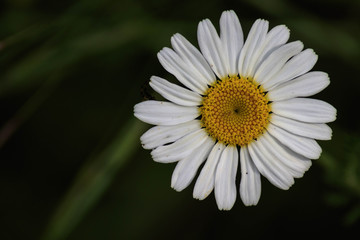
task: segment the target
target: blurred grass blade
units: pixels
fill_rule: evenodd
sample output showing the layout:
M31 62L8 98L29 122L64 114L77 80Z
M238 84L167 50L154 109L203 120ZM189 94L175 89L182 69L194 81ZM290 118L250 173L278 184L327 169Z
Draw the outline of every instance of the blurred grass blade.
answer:
M58 207L50 222L43 238L45 240L54 240L65 239L82 219L89 210L95 205L107 188L118 171L125 163L135 151L138 147L139 137L146 125L136 120L132 117L122 129L113 142L99 154L87 162L83 167L76 178L73 185L69 190L65 197Z
M331 192L327 194L326 200L329 205L336 208L342 207L347 209L347 212L343 218L343 223L346 227L353 225L360 220L360 160L360 138L355 134L350 133L338 128L334 128L335 136L333 140L337 147L333 149L328 148L328 152L324 152L321 157L319 164L325 169L325 180L332 188Z
M62 77L60 73L56 73L47 80L42 85L24 104L16 113L13 117L8 120L0 129L0 150L4 145L8 141L18 128L32 116L40 106L44 103L57 87L59 82Z
M134 40L141 37L144 31L140 30L147 27L138 22L127 22L95 31L79 36L75 36L60 43L53 43L61 37L61 33L66 30L59 31L58 35L54 34L53 38L37 48L31 49L30 53L24 56L18 61L9 67L5 73L2 73L0 84L0 96L4 96L28 89L33 85L37 85L46 79L49 74L66 69L70 66L75 65L83 59L112 50L120 46L124 46ZM13 45L9 51L19 46L22 42Z
M344 219L344 223L346 226L350 226L354 224L359 221L360 217L360 204L357 204L355 207L351 208L351 209L346 215Z

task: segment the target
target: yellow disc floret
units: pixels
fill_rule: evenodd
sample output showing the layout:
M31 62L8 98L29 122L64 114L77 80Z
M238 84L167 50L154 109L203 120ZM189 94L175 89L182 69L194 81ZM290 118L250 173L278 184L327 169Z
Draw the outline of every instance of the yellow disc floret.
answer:
M269 121L270 115L270 105L265 92L255 82L252 78L241 78L234 76L218 81L208 89L203 98L202 105L200 108L202 124L210 136L217 140L226 144L243 146L248 144L262 134Z

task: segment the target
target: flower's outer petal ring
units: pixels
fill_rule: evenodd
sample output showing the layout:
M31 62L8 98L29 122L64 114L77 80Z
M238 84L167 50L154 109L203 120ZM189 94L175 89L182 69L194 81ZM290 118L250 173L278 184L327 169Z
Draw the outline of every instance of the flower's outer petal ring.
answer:
M249 75L255 67L256 62L260 53L259 49L261 49L264 45L269 23L266 21L261 19L257 19L251 28L247 38L239 56L238 69L239 73L241 77L248 77Z
M291 42L281 46L271 53L262 63L256 71L254 77L255 80L262 85L263 85L278 73L288 60L292 57L299 53L303 48L303 43L299 41L294 41L296 42Z
M264 43L258 50L256 61L254 65L249 72L249 76L253 76L258 68L262 63L270 54L288 41L290 34L290 30L284 25L278 25L270 30L266 35Z
M215 143L212 138L207 138L203 144L196 149L187 157L183 159L178 162L174 171L172 175L171 183L171 187L177 191L181 191L187 187L191 182L194 178L200 165L206 160L209 154Z
M302 122L287 118L274 113L271 116L271 118L270 122L279 127L280 127L289 132L297 135L309 138L313 138L319 140L330 140L332 136L332 131L330 127L328 125L320 123L310 123Z
M241 175L240 190L240 196L243 202L246 206L257 205L260 198L261 192L261 177L260 173L252 161L250 155L246 146L240 148L240 153Z
M215 183L215 175L217 166L222 153L225 148L225 145L219 142L218 142L212 149L206 162L202 169L198 178L195 184L193 192L193 197L196 199L202 200L206 198L212 191L214 187Z
M320 157L322 150L318 143L313 139L308 138L300 136L290 133L285 130L270 123L269 123L267 127L268 132L280 142L295 152L307 158L312 159L317 159Z
M329 77L327 73L321 72L317 72L313 71L315 72L310 72L305 74L290 81L281 84L272 89L268 93L268 98L272 101L277 101L286 100L291 98L302 97L306 97L311 96L320 92L327 87L330 83Z
M315 99L303 98L294 98L289 100L277 101L271 103L271 110L275 113L281 116L292 119L304 122L313 123L325 123L334 121L336 118L336 109L329 104L323 101Z
M242 46L244 41L243 36L243 32L241 27L240 22L237 16L233 10L228 11L224 11L221 16L220 21L220 37L224 51L228 64L228 75L233 76L238 74L238 60Z
M198 130L187 135L173 143L168 145L158 147L151 152L152 158L157 162L166 163L175 162L180 160L188 156L198 147L206 141L209 137L203 128Z
M171 83L164 79L159 77L153 76L151 78L150 85L154 90L160 94L165 98L170 101L176 104L184 106L197 106L201 104L202 98L198 93L192 91L179 86L175 84Z
M249 143L248 148L250 156L259 172L271 182L275 186L279 188L287 191L294 182L293 177L287 172L277 163L272 160L274 160L271 156L267 156L258 145L257 142L254 142L250 144ZM260 137L258 140L259 141Z
M165 47L157 54L159 61L165 69L176 77L183 85L192 90L200 94L204 93L208 89L207 81L203 78L188 65L191 63L186 62L176 53L172 49Z
M216 78L214 74L206 60L199 50L195 47L184 37L178 33L171 38L171 42L172 46L179 56L186 62L188 67L190 67L200 80L204 80L208 85L212 85L216 80Z
M303 176L304 172L308 170L311 165L311 160L300 155L292 151L285 146L274 138L268 133L264 133L261 143L266 150L269 155L270 155L286 168L289 173L295 178L299 178Z
M318 57L312 49L306 49L295 56L289 60L277 74L273 77L268 80L270 81L265 82L263 86L266 89L271 90L272 88L277 86L277 85L295 78L311 70L317 61Z
M148 149L152 149L175 141L190 133L191 133L201 128L201 124L199 120L194 120L176 125L166 126L155 126L150 129L143 134L140 138L143 148Z
M215 28L208 18L199 23L198 28L198 33L197 31L199 46L202 53L212 69L215 73L220 79L224 78L228 76L229 63L224 54L222 44L220 39L217 33Z
M134 107L134 115L139 119L144 122L155 125L174 125L190 121L194 119L200 115L198 108L194 107L190 107L180 106L173 103L161 101L148 100L137 104Z
M238 151L236 146L228 145L222 153L216 170L215 181L215 196L216 200L219 210L230 210L233 206L235 202L237 194L236 188L236 184L235 182L238 164L239 159L238 155Z

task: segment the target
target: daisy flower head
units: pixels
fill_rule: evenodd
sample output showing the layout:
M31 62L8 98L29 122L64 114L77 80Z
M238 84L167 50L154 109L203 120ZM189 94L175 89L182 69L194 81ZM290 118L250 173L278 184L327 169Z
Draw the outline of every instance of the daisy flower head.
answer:
M182 36L178 33L171 37L172 49L165 47L157 55L162 66L178 80L180 84L174 84L160 77L152 76L149 85L168 101L148 100L135 105L134 114L139 120L155 125L140 137L144 149L152 149L151 154L154 161L164 163L177 162L171 181L171 187L180 192L191 183L200 168L193 192L193 197L201 200L205 198L214 190L216 202L220 210L230 210L234 204L237 196L236 175L240 179L239 194L244 204L248 206L258 204L261 192L261 175L278 188L286 190L294 183L294 178L301 178L311 165L311 160L318 159L322 150L316 140L331 140L332 130L326 123L334 121L336 117L336 109L326 102L306 97L316 94L328 86L329 78L325 72L311 71L317 60L317 56L312 49L305 49L301 41L288 42L290 30L282 24L269 30L269 22L258 18L252 26L245 42L239 19L233 10L222 12L220 20L220 35L208 18L199 23L197 33L200 51Z

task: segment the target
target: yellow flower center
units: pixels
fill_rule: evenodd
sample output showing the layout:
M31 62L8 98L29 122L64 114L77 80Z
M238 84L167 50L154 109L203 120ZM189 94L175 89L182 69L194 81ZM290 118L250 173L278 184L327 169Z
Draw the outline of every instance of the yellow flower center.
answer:
M203 96L202 106L200 107L202 124L210 136L217 140L226 144L243 146L248 144L262 134L269 121L271 109L266 94L261 87L257 85L255 81L251 78L241 78L234 76L218 81L206 91L204 98Z

